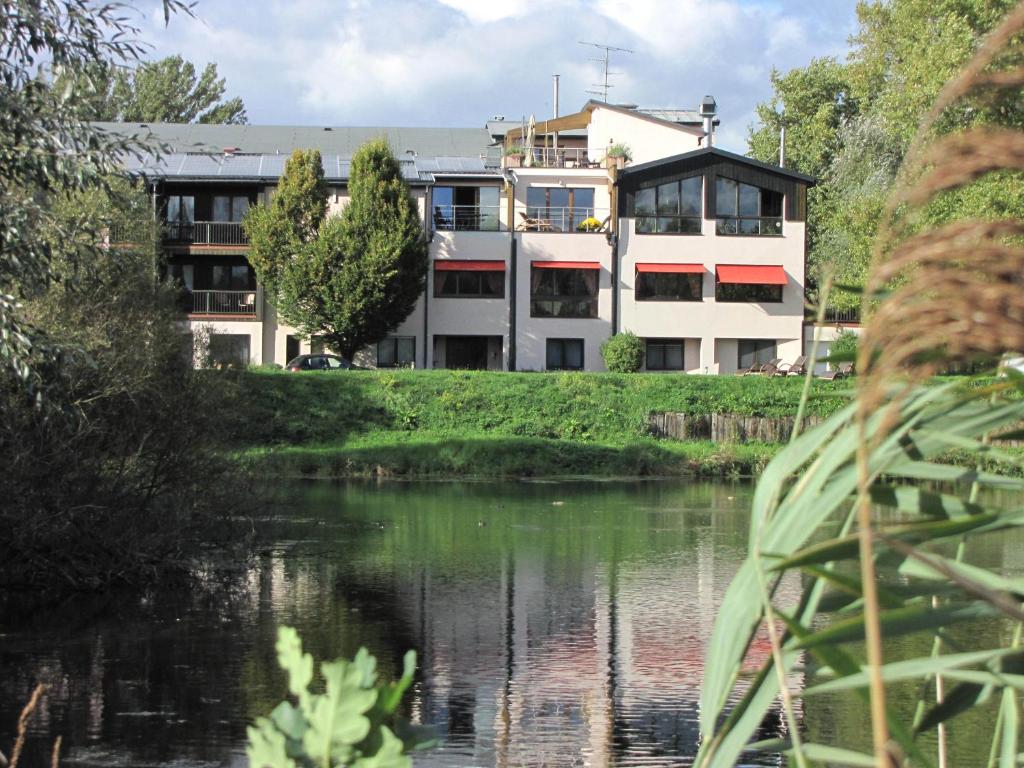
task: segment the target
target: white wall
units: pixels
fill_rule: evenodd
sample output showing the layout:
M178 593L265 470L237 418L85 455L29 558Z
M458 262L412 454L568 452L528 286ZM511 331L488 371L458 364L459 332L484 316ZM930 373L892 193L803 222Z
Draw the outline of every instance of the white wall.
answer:
M625 144L630 147L633 165L664 158L698 149L698 138L703 135L703 131L695 132L684 128L665 125L640 116L598 107L593 110L588 132L588 156L593 157L602 157L610 144Z

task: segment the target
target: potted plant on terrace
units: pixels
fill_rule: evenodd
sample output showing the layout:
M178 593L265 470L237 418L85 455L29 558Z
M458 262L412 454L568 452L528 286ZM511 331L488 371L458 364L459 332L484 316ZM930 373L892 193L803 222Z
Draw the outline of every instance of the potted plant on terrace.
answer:
M609 145L606 155L606 167L615 167L619 169L623 168L625 163L632 160L631 148L628 145L620 143Z
M578 224L576 228L578 232L596 232L600 231L603 225L602 222L595 217L592 216L585 219Z
M506 161L506 167L510 167L514 168L522 166L522 162L525 155L525 149L521 146L516 145L505 149L504 154Z

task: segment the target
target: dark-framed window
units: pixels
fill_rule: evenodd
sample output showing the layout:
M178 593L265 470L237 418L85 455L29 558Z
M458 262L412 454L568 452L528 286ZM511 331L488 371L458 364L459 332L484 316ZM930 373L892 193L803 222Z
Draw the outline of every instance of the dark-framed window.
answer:
M244 195L216 195L212 197L211 222L228 222L237 223L243 220L250 207L249 197Z
M679 371L684 370L684 339L648 339L646 344L645 365L647 370L654 371L674 370Z
M208 350L211 367L246 367L250 362L251 338L250 334L210 334Z
M722 235L736 235L773 236L782 234L783 195L775 191L761 188L719 176L716 180L716 233Z
M636 290L635 297L637 301L702 301L703 273L680 273L636 272Z
M488 271L474 270L443 270L435 268L434 281L434 297L439 298L505 298L505 269Z
M431 201L433 213L434 229L444 231L499 231L499 188L487 186L436 186L431 188Z
M575 232L580 230L580 225L589 218L597 218L594 206L595 192L594 188L542 187L530 186L527 190L527 218L545 222L545 230L565 232Z
M192 291L255 291L257 286L255 273L251 266L242 257L231 259L204 259L193 264L193 282Z
M415 363L415 337L389 337L378 342L377 347L376 366L380 368L412 367Z
M531 317L562 318L596 318L598 311L599 270L590 268L581 269L573 268L541 268L535 266L531 268Z
M189 240L192 236L193 225L195 221L195 195L171 195L166 198L166 220L168 238L172 240Z
M757 364L763 364L777 357L777 345L775 339L739 339L738 344L738 369L745 369Z
M584 370L584 344L583 339L547 338L546 343L546 370Z
M748 284L744 283L726 283L716 282L716 301L730 303L780 303L783 299L783 285Z
M637 234L701 234L701 223L703 188L703 176L695 176L647 188L638 190L635 196L634 207L635 227Z

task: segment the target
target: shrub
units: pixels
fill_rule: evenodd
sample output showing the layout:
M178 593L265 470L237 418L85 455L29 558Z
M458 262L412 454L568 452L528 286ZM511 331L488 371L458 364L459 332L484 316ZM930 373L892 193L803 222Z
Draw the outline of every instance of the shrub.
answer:
M601 351L605 364L609 371L619 373L631 373L639 371L643 365L644 355L644 345L642 340L632 333L627 331L615 335L602 344Z
M836 362L851 362L855 360L857 353L859 338L858 334L852 331L844 329L839 333L834 341L830 344L829 351L829 360Z

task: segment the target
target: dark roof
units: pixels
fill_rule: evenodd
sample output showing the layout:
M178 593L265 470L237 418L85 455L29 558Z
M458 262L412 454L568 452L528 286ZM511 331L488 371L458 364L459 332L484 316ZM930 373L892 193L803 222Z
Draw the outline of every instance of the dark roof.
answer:
M618 173L618 183L637 182L666 173L670 173L678 166L691 165L695 161L717 157L726 160L758 169L762 171L793 180L812 186L816 184L816 178L792 170L762 162L758 160L731 152L713 146L698 149L689 152L628 167Z

